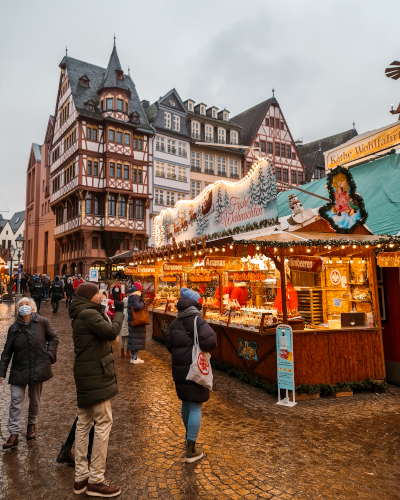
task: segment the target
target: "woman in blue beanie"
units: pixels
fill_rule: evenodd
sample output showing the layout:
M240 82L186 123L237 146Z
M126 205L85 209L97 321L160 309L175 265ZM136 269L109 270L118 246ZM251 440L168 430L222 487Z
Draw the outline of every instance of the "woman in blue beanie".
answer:
M202 458L203 454L201 450L195 448L197 438L201 422L202 403L208 401L210 390L192 381L186 380L192 361L192 350L194 342L194 321L197 316L197 327L200 349L205 352L209 352L216 348L216 335L214 331L202 317L202 305L198 302L200 295L195 291L185 288L181 288L181 297L177 304L177 318L169 325L166 335L166 345L172 356L172 372L178 398L182 400L182 418L186 431L187 438L186 443L185 461L190 463Z

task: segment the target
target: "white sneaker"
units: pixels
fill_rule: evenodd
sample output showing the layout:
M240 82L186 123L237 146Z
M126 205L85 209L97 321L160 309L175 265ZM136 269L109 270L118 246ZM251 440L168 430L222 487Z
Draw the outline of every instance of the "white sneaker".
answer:
M144 359L143 361L142 359L138 357L137 360L138 361L141 363L144 363Z
M136 359L131 359L132 364L140 364L144 362L138 358L139 359L134 360Z
M130 364L132 364L134 360L132 359L134 358L130 358Z

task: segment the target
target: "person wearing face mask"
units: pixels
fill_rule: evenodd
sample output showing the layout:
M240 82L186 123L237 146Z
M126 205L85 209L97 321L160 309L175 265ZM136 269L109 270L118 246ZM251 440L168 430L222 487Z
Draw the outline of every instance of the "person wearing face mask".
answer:
M18 314L15 322L10 326L0 361L0 385L5 377L11 360L12 360L9 378L9 383L11 387L11 399L9 411L9 428L10 436L7 442L3 444L3 449L15 448L18 444L19 426L25 396L26 386L28 386L29 404L28 422L26 439L30 440L36 438L36 422L40 407L40 402L43 382L51 379L53 375L51 365L55 363L58 343L58 337L51 328L47 319L37 315L35 302L29 298L22 298L17 305Z
M75 293L74 290L73 286L73 282L72 278L69 277L66 282L65 286L66 300L66 307L70 306Z

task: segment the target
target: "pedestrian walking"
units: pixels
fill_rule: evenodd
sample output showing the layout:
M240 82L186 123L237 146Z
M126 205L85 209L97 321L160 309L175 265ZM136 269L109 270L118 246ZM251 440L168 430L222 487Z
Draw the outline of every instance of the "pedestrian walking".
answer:
M64 292L63 287L60 280L58 276L57 275L51 286L51 304L53 309L53 313L57 313L59 305L59 301L64 297Z
M70 306L75 293L74 291L72 278L68 278L68 279L65 285L66 303L66 307Z
M134 281L134 285L128 289L128 327L129 333L127 345L127 349L131 351L131 358L130 363L135 364L141 364L145 361L138 357L138 350L145 350L146 338L146 325L132 326L132 318L133 320L132 307L135 312L142 310L144 305L141 292L143 286L139 283Z
M40 277L38 277L36 281L35 280L32 288L33 294L33 298L36 304L38 314L40 311L41 302L44 296L45 292L45 290Z
M21 288L21 293L24 294L25 294L27 287L27 277L24 273L21 278L21 284L20 282Z
M77 278L76 276L73 283L73 288L76 293L76 291L79 285L83 283L83 280L80 273Z
M0 385L5 377L11 360L12 360L9 379L11 387L11 399L9 411L9 429L10 435L8 441L3 444L3 449L9 449L18 445L19 427L26 389L28 385L29 405L28 421L26 439L30 440L36 438L36 423L39 410L43 383L53 377L51 366L55 362L58 343L58 337L51 328L47 319L37 315L35 302L30 298L24 297L17 304L18 314L16 320L9 328L6 341L0 360Z
M34 281L34 277L35 276L31 275L28 282L28 287L30 294L33 299L34 296L33 291Z
M123 320L123 303L115 304L116 312L111 324L105 316L98 287L93 282L85 282L77 287L70 309L70 316L73 323L73 337L75 354L74 369L74 375L77 392L78 418L75 434L75 481L73 489L74 493L79 494L85 492L90 496L112 497L119 495L121 491L119 487L110 484L104 477L109 436L112 425L112 419L111 398L115 397L118 393L111 342L116 339L120 331ZM96 422L90 468L87 461L88 445L88 435L94 422Z
M178 398L182 401L181 415L186 431L186 444L185 461L190 463L202 458L203 454L201 450L195 447L198 434L200 428L202 413L202 404L208 400L210 390L192 381L186 380L192 361L192 350L194 343L194 322L196 317L199 344L201 351L210 352L215 348L217 341L215 332L202 317L202 305L198 302L200 295L195 291L185 288L181 288L181 297L177 304L177 317L169 326L166 333L166 347L172 355L172 372Z
M129 292L127 296L123 298L122 302L124 307L123 314L124 312L124 320L121 328L120 335L121 358L125 357L125 348L127 348L128 337L129 336L128 321L128 304ZM130 357L130 353L128 349L127 350L127 351L126 357Z
M44 301L46 302L48 300L50 292L50 278L48 275L44 274L42 278L42 282L45 290L44 295Z

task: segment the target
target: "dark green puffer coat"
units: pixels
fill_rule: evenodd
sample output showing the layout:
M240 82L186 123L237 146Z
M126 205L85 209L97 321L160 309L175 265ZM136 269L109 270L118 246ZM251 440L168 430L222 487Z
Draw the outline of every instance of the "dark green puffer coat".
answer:
M110 342L116 339L122 326L124 315L120 312L115 313L112 323L109 322L103 314L101 304L97 304L79 296L75 296L70 307L70 316L73 321L73 337L75 354L74 375L77 392L77 404L79 408L87 408L112 398L118 394L114 363L114 358Z

